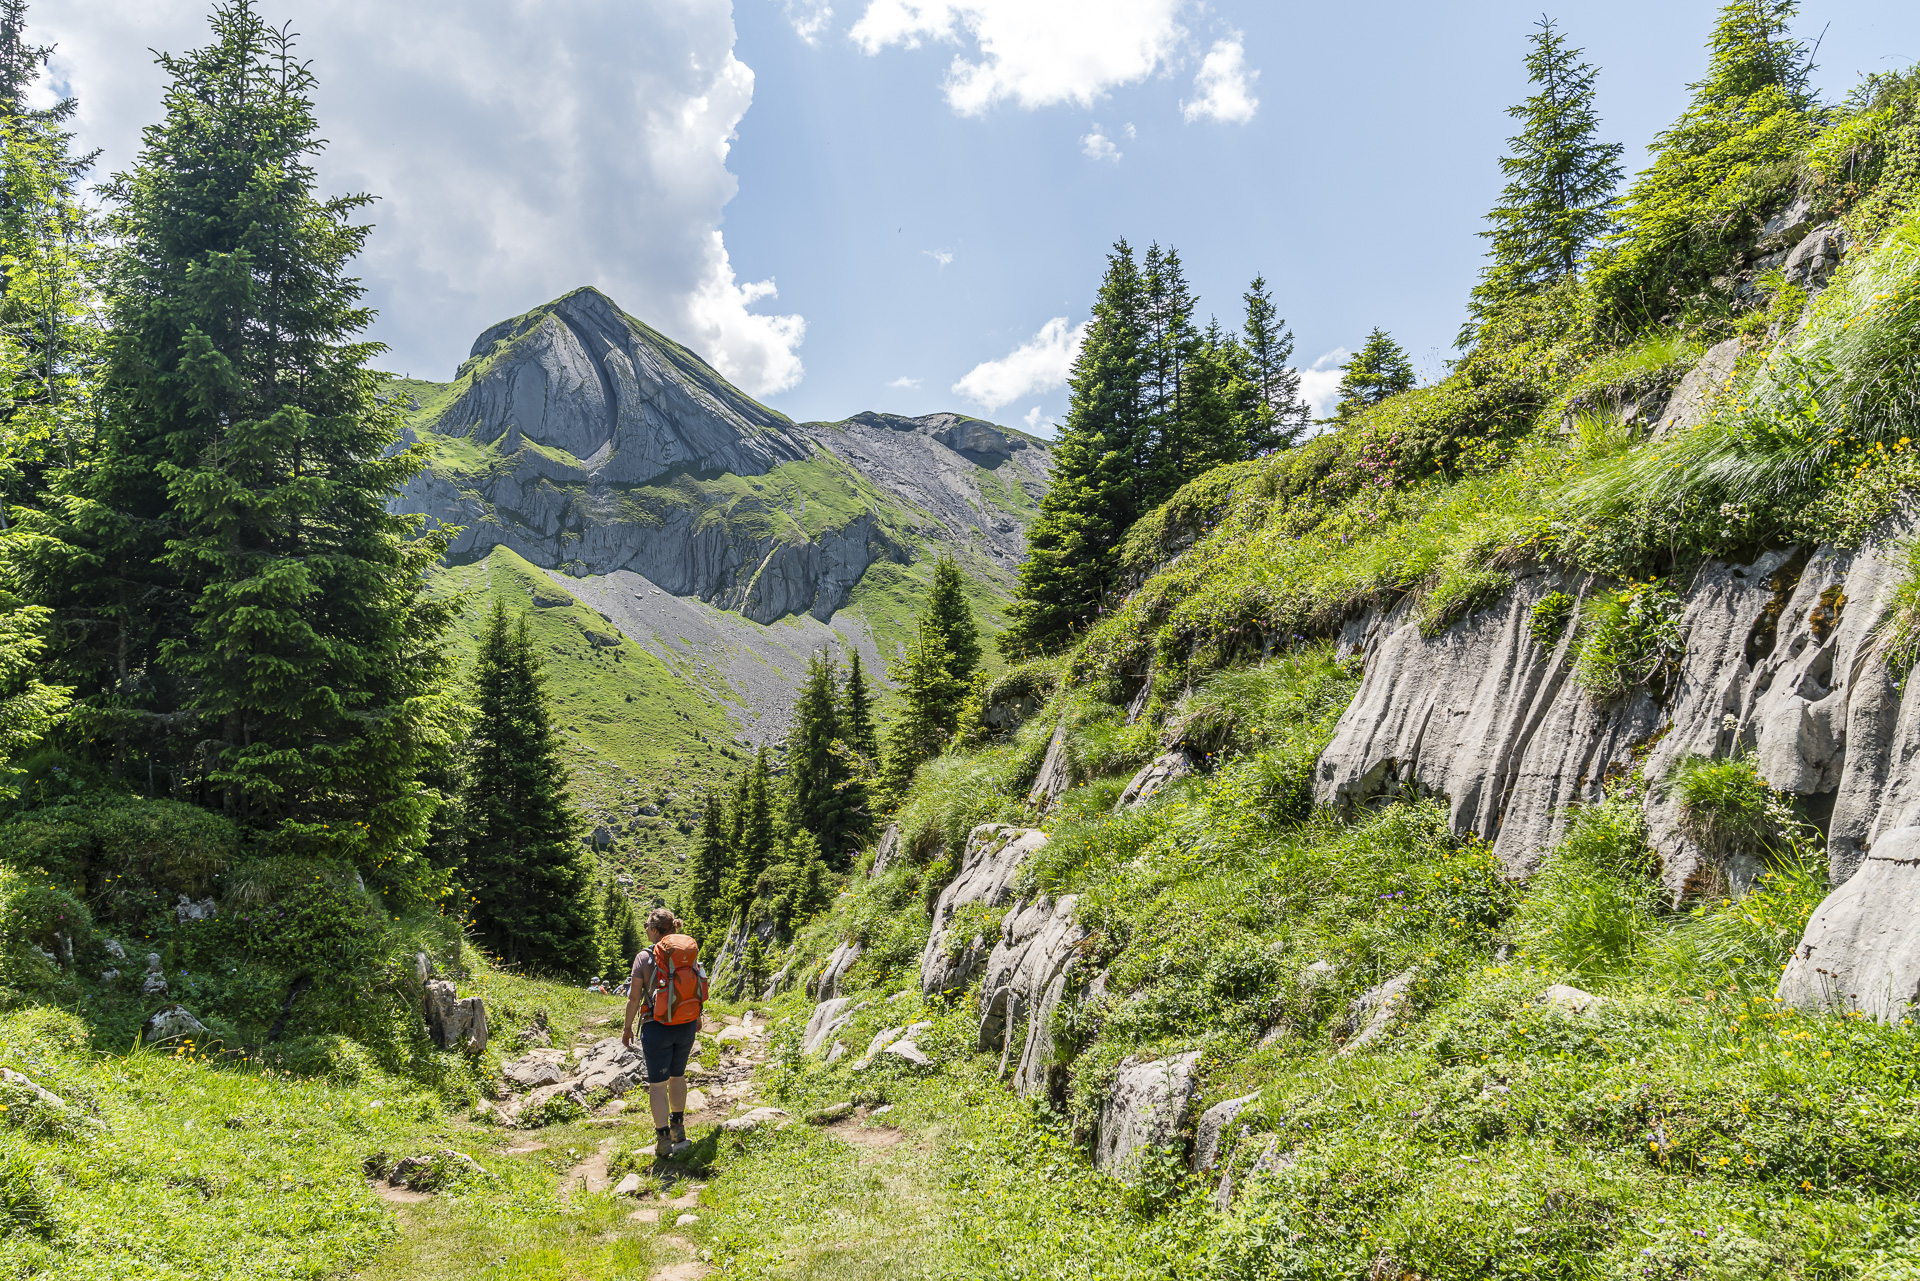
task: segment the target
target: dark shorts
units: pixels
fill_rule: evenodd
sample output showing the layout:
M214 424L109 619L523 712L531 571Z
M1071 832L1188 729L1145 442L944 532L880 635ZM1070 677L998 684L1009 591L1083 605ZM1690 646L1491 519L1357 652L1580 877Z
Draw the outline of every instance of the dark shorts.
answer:
M670 1026L650 1019L641 1026L639 1038L649 1083L658 1084L683 1075L697 1035L698 1019Z

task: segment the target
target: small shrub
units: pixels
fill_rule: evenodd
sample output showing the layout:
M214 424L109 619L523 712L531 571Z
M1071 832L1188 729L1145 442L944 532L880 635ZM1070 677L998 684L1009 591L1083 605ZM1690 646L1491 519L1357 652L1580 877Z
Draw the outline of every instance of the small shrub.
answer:
M1636 686L1651 686L1657 697L1685 654L1685 636L1681 625L1682 607L1677 595L1662 583L1631 583L1619 592L1598 594L1590 598L1583 613L1574 679L1598 699L1618 698Z
M1736 852L1767 854L1779 844L1783 818L1790 822L1790 815L1778 813L1772 793L1761 779L1751 757L1713 759L1695 755L1678 762L1667 784L1679 807L1684 832L1703 849L1721 859Z
M1529 635L1533 642L1544 651L1550 651L1558 643L1573 615L1576 603L1572 596L1564 592L1554 591L1541 598L1529 612Z

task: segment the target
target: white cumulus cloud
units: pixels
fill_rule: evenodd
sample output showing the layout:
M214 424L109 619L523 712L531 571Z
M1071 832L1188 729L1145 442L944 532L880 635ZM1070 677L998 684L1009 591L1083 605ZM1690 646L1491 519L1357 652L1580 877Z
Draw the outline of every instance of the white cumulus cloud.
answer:
M1025 396L1053 390L1064 384L1085 335L1089 322L1069 328L1067 317L1057 317L1050 320L1031 338L1000 359L979 363L951 387L953 392L984 406L990 412Z
M365 216L377 227L356 267L380 316L373 334L394 348L382 364L421 376L447 378L481 329L581 285L596 285L634 315L688 344L751 394L772 395L800 381L804 318L760 311L775 295L772 280L741 280L720 233L722 212L738 188L726 165L735 129L753 99L754 72L735 57L730 0L580 0L560 7L515 0L294 0L297 55L314 65L321 136L331 141L317 162L324 191L367 191L381 198ZM131 167L142 127L158 119L163 78L148 49L180 53L207 43L206 0L36 0L29 14L31 40L58 43L54 72L80 99L79 146L104 148L103 173Z
M942 249L922 250L923 255L933 258L938 266L943 269L954 261L954 254L950 251Z
M1051 437L1058 423L1039 406L1034 406L1022 417L1029 434Z
M1082 137L1081 142L1083 154L1090 159L1118 162L1123 154L1111 138L1106 135L1099 125L1095 125L1090 133Z
M1330 415L1338 398L1339 385L1343 377L1341 366L1351 359L1352 353L1343 347L1338 347L1318 358L1310 368L1300 370L1300 395L1311 407L1316 417L1324 418Z
M902 376L888 382L885 386L898 389L915 389L919 387L922 381L920 377Z
M945 94L950 106L961 115L978 115L1006 100L1028 109L1071 102L1086 107L1115 87L1144 81L1176 57L1186 33L1176 19L1186 0L871 0L848 34L866 53L873 54L893 45L916 49L926 40L960 45L946 73Z
M1204 118L1227 123L1245 124L1252 120L1258 107L1258 99L1252 95L1252 83L1261 73L1247 67L1243 39L1237 34L1228 39L1217 40L1203 60L1194 82L1197 98L1182 103L1183 117L1190 123Z
M811 45L816 43L831 21L833 10L825 0L780 0L785 15L795 31L804 42Z

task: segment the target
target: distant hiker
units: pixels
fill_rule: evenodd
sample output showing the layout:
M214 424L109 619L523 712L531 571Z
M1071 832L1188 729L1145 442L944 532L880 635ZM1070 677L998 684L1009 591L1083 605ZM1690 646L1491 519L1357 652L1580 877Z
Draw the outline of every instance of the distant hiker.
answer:
M706 976L698 961L698 946L669 908L656 908L647 918L645 933L652 946L639 952L633 961L622 1042L632 1048L636 1013L640 1014L640 1044L646 1067L651 1114L656 1131L656 1156L666 1158L690 1146L685 1134L686 1065L701 1024L701 1012L709 990Z

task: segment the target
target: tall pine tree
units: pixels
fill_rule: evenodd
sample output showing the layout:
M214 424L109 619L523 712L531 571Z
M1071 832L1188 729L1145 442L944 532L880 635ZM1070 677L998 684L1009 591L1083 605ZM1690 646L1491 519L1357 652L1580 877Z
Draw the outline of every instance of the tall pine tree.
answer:
M840 719L840 690L836 667L829 656L822 652L810 658L807 675L796 701L789 738L788 767L789 813L794 826L811 834L829 866L843 870L850 864L853 852L869 829L864 790L853 770Z
M1151 245L1142 263L1143 290L1144 366L1140 382L1145 429L1137 440L1134 461L1145 481L1138 496L1139 512L1144 515L1205 467L1203 452L1194 440L1191 408L1185 398L1187 368L1201 349L1203 340L1193 321L1198 304L1184 273L1184 267L1176 248Z
M844 741L862 759L871 763L878 755L878 742L871 694L867 687L859 649L850 650L847 677L843 685L840 719Z
M1241 375L1252 389L1252 406L1243 415L1246 458L1297 445L1306 428L1311 414L1300 394L1300 373L1290 365L1295 340L1284 319L1279 318L1264 276L1256 276L1243 296L1245 314L1241 338L1236 349Z
M1059 648L1076 629L1089 625L1103 608L1118 579L1117 548L1141 512L1140 501L1151 492L1141 481L1151 460L1151 425L1144 410L1143 382L1149 360L1144 283L1130 247L1123 239L1113 247L1089 328L1071 371L1069 413L1054 454L1052 477L1038 516L1027 531L1028 557L1021 565L1008 625L997 643L1010 658Z
M311 160L321 147L312 110L313 76L283 35L262 23L249 0L227 0L214 10L209 47L159 61L170 78L162 121L148 129L135 168L108 185L118 246L110 267L111 339L102 388L101 442L90 460L63 473L14 560L33 594L55 609L59 646L53 658L78 687L75 734L130 779L201 799L294 847L351 858L397 887L409 883L406 854L422 845L436 801L416 781L439 749L447 660L438 644L449 610L427 594L425 581L448 539L388 510L388 501L425 463L422 449L397 449L401 424L367 364L381 346L356 339L372 319L349 268L369 229L351 221L368 197L318 197Z
M942 633L923 612L913 639L893 672L899 706L887 729L881 789L890 802L897 803L906 791L918 766L938 754L952 735L957 724L958 708L966 689L951 676L951 662Z
M1470 321L1461 330L1458 346L1471 346L1480 325L1508 302L1531 295L1558 280L1574 276L1590 247L1604 230L1621 175L1621 145L1598 140L1599 116L1594 102L1597 68L1581 59L1550 18L1539 19L1525 63L1535 92L1508 112L1523 124L1499 165L1507 180L1498 204L1488 213L1489 260L1469 300Z
M976 622L965 594L965 580L957 562L950 553L943 551L936 562L931 590L926 608L926 615L932 627L939 632L948 656L948 673L960 687L965 688L971 681L980 664L981 650Z
M553 729L540 664L523 620L510 621L503 603L496 601L482 633L473 678L475 714L463 747L466 767L462 809L466 818L464 882L473 897L475 926L486 943L509 962L566 974L586 974L599 964L591 870L577 839L581 822L570 801L567 774Z
M734 846L734 860L728 883L727 915L749 906L756 895L760 878L774 860L778 835L773 806L774 799L767 747L761 745L752 768L742 781L744 786L738 809L739 836Z
M718 794L708 793L701 824L687 867L685 914L701 925L713 923L724 904L727 876L731 866L732 852L728 842L722 803Z
M1383 328L1375 328L1369 335L1361 350L1344 365L1336 411L1337 416L1344 419L1414 386L1415 376L1407 355Z

